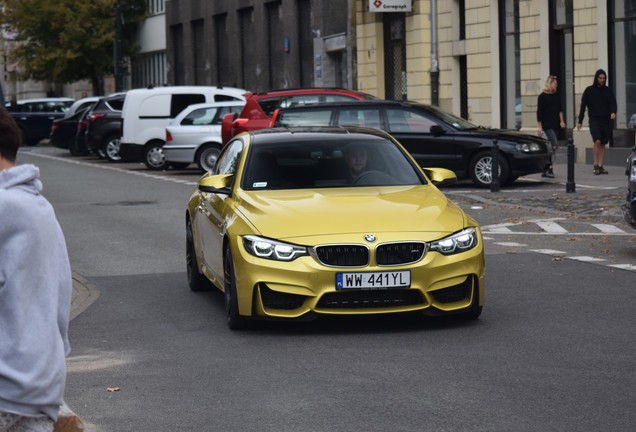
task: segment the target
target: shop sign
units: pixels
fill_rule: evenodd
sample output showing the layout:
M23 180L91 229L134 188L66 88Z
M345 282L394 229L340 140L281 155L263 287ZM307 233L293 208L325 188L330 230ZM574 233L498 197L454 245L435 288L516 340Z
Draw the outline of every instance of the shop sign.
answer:
M369 0L369 12L412 12L412 0Z

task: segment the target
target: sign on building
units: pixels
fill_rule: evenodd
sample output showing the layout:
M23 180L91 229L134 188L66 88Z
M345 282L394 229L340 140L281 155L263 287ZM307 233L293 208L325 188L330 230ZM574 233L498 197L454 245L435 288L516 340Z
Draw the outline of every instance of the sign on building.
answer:
M369 0L369 12L412 12L412 0Z

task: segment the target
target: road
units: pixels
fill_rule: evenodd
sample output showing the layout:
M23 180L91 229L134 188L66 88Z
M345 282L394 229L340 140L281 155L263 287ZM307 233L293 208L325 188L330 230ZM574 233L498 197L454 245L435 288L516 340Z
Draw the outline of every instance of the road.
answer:
M41 166L45 195L52 201L67 239L73 270L85 277L101 296L72 322L67 401L84 417L91 431L347 431L537 431L541 430L618 431L636 430L636 375L634 371L635 346L631 332L636 323L636 271L611 265L635 264L634 235L611 214L589 218L514 201L531 202L547 185L534 186L524 198L525 183L505 195L493 195L461 185L448 189L449 195L486 226L487 297L483 315L478 321L425 321L411 317L323 320L310 323L264 323L254 330L233 333L225 326L221 293L191 293L187 287L184 259L184 207L199 174L194 171L151 173L136 165L103 163L90 158L71 158L50 148L35 148L19 155L19 162L31 162ZM572 258L600 255L608 259L602 262ZM565 227L568 234L548 233L557 226ZM603 232L611 224L623 233ZM537 225L555 217L551 225Z

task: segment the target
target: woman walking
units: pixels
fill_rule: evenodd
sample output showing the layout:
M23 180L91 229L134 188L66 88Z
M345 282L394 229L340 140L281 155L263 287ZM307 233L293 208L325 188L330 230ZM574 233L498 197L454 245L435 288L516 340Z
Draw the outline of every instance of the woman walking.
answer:
M551 74L546 80L543 91L538 97L537 110L538 134L540 137L544 132L551 145L549 149L551 155L549 164L545 168L542 177L554 178L553 165L555 152L558 146L558 140L557 135L559 128L565 128L565 123L563 119L563 114L560 97L557 93L557 77Z

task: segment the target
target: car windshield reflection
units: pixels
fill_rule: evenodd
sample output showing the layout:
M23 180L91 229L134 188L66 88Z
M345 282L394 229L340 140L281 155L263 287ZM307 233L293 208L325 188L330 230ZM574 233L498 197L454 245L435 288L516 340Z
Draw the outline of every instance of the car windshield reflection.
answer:
M386 140L351 139L337 142L316 142L315 144L291 142L262 144L251 148L243 174L242 188L248 190L320 188L331 187L393 186L406 185L420 185L425 183L425 179L418 173L417 169L400 149L393 142Z

